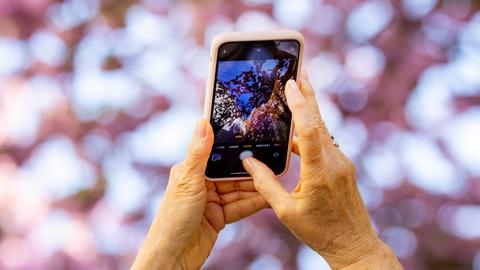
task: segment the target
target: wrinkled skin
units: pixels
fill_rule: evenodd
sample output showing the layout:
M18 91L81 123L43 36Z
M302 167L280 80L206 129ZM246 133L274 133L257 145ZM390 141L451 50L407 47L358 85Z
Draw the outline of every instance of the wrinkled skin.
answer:
M280 184L271 170L261 162L253 158L244 160L244 166L253 177L257 190L264 196L279 218L299 240L305 243L324 257L333 269L349 268L354 269L402 269L392 252L377 236L371 225L367 211L360 196L356 183L355 167L349 159L335 145L321 117L314 92L305 73L302 74L300 89L293 80L287 82L286 92L287 102L292 114L298 136L294 141L293 152L299 154L301 161L300 178L296 187L292 193L288 193Z
M227 223L233 222L250 215L268 206L264 198L257 193L252 181L211 182L206 180L204 174L209 155L213 142L213 132L209 123L201 119L197 125L197 130L189 149L188 155L185 161L177 164L172 168L168 185L162 202L151 227L144 244L137 257L132 269L198 269L205 261L213 247L219 233Z
M253 158L244 159L243 165L253 178L253 181L210 182L206 180L204 174L208 158L213 142L213 131L208 122L201 120L197 125L197 129L185 161L173 167L166 193L143 246L136 259L132 269L199 269L205 261L214 245L218 234L225 225L250 215L270 205L278 217L296 237L324 257L333 269L403 269L392 252L377 236L371 225L366 209L361 199L356 183L355 169L351 161L334 145L320 115L314 92L306 76L302 75L300 89L293 80L287 84L286 91L287 102L292 114L298 136L294 141L293 152L301 156L300 180L292 194L284 189L272 171L263 163Z

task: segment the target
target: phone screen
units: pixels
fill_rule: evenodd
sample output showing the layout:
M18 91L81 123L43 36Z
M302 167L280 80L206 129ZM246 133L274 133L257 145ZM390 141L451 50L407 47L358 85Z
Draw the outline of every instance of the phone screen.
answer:
M231 42L222 44L218 50L214 88L210 121L214 132L214 145L207 165L206 176L213 178L240 177L248 176L242 165L241 158L252 156L268 165L275 174L281 174L286 168L291 121L291 113L287 106L284 89L287 81L296 77L298 67L299 43L294 40Z

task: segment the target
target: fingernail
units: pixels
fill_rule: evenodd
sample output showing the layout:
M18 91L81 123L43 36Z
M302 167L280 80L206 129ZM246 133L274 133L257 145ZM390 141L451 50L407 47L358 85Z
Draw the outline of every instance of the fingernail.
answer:
M206 135L206 124L204 120L202 119L201 119L197 121L196 128L196 132L195 130L196 135L200 138L204 138Z
M287 91L290 92L290 98L292 99L294 99L290 101L300 101L304 98L303 97L297 85L294 80L289 80L287 83Z
M245 169L252 170L256 167L255 163L252 158L246 158L242 160L243 165L248 168Z
M291 79L287 81L286 88L288 90L294 90L295 87L296 89L296 82L293 80Z

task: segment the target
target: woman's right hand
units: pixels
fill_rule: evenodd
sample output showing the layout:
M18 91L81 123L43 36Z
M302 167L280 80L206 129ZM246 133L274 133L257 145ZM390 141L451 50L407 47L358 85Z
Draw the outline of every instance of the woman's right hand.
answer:
M257 190L271 206L278 217L290 230L300 240L324 257L332 269L403 269L389 247L380 240L373 229L366 209L360 196L356 183L355 166L335 145L321 117L314 92L305 73L302 73L300 87L291 79L286 86L286 94L287 102L292 114L298 137L294 139L293 152L300 154L300 180L292 193L287 192L282 186L272 171L263 163L253 158L244 159L243 165L253 178Z

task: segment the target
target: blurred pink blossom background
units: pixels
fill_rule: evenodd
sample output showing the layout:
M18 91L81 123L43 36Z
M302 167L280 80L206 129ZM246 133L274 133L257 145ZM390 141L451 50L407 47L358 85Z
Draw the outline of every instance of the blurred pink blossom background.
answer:
M201 117L208 67L210 42L216 34L228 31L298 29L305 37L305 67L316 90L324 120L343 150L356 164L360 189L378 234L392 247L406 269L480 269L480 0L375 0L359 1L307 0L179 1L157 0L0 0L0 269L129 269L162 197L170 167L183 158L196 119ZM222 231L204 269L331 269L321 257L296 240L268 209L230 226ZM294 158L291 170L283 180L289 188L295 184L299 158Z

